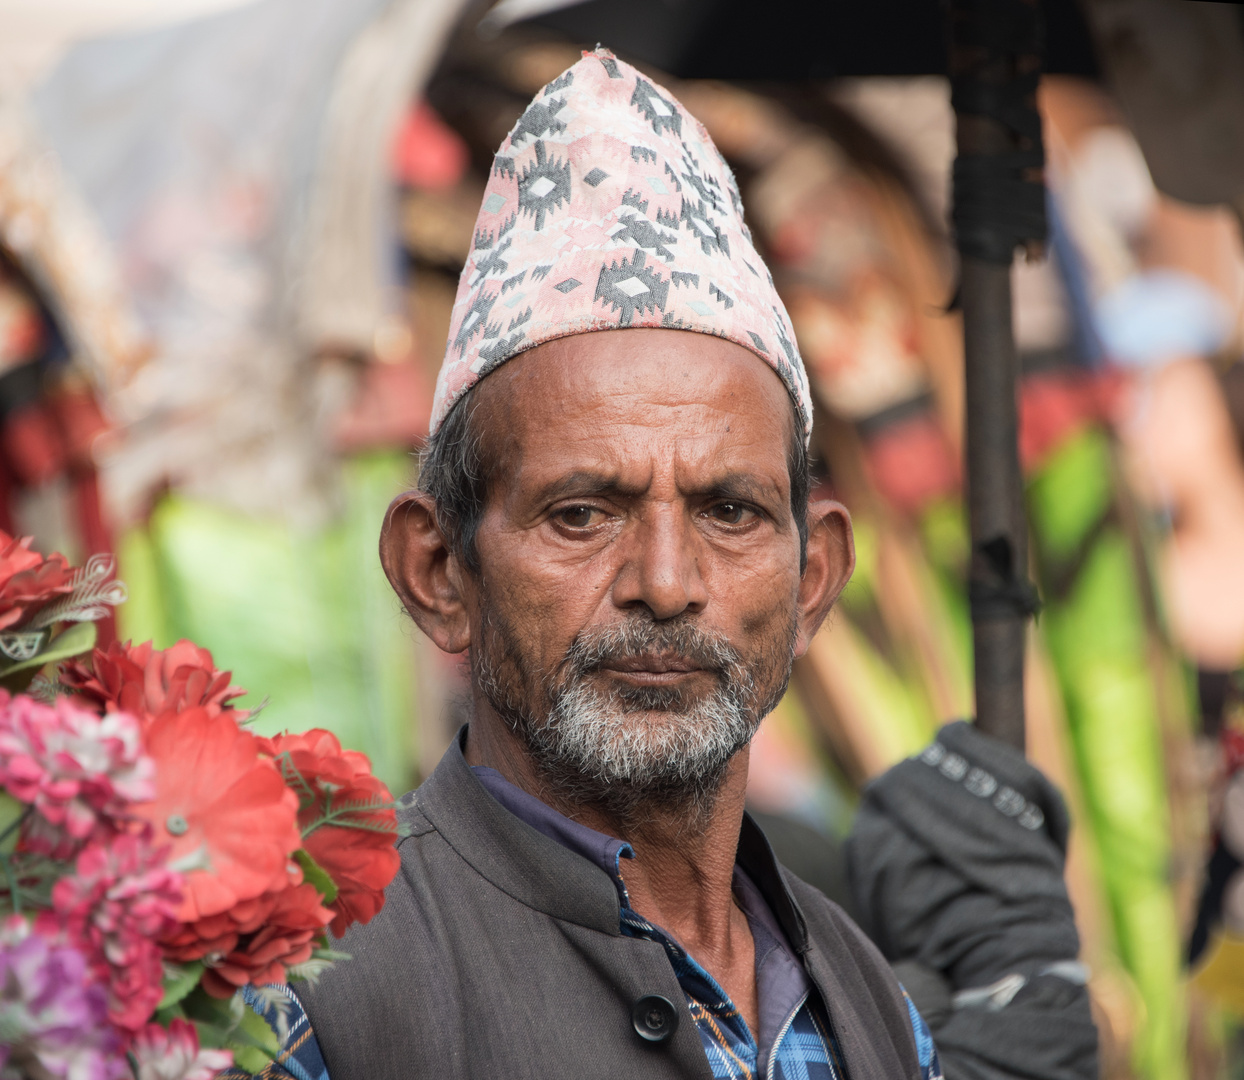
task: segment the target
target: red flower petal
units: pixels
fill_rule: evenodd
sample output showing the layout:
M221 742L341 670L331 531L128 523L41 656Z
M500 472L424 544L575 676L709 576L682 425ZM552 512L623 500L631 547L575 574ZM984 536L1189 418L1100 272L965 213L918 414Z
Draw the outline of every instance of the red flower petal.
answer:
M397 835L395 809L359 811L331 824L317 826L304 838L304 847L318 865L328 873L339 891L331 907L335 915L331 930L339 937L353 921L368 922L384 905L384 891L401 864L395 846ZM335 735L320 728L300 734L286 734L262 741L263 748L290 772L296 771L311 795L300 789L299 821L304 831L322 818L330 808L359 803L391 804L392 798L384 784L371 774L370 763L364 754L343 750Z
M186 875L186 899L178 917L185 923L222 912L285 883L288 856L302 844L297 822L297 797L289 790L270 760L259 755L259 741L226 713L213 714L201 707L155 721L147 733L147 752L157 763L156 800L136 806L134 812L152 823L158 842L172 844L172 860L205 859L208 869L191 869Z

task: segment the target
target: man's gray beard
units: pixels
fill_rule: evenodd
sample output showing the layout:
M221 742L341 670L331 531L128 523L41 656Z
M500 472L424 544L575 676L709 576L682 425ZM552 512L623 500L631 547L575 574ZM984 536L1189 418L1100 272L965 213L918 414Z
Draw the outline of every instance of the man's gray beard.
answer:
M748 666L724 637L704 630L687 617L661 622L643 616L600 630L580 633L550 680L532 679L513 634L490 612L484 647L473 651L474 677L492 706L523 741L537 768L557 798L571 805L592 805L630 824L654 813L678 813L692 822L710 813L732 757L749 743L760 723L785 692L793 660L795 633L793 619L784 640ZM717 676L718 684L707 696L696 699L677 687L623 687L609 691L594 688L587 680L608 662L636 656L665 654L688 660ZM535 684L545 682L544 707L532 706ZM641 720L635 713L657 713L655 721Z

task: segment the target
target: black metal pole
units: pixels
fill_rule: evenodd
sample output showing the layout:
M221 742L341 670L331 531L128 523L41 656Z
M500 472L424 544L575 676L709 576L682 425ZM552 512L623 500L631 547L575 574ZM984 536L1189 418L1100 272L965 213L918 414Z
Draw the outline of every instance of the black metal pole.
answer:
M960 291L964 325L966 399L966 452L969 516L973 555L969 578L976 598L982 594L981 585L996 586L1006 579L989 552L1002 550L1000 539L1010 548L1012 568L1026 566L1026 529L1017 441L1017 360L1013 337L1010 268L971 257L962 259ZM1023 750L1024 744L1023 676L1027 614L1014 610L981 611L979 599L973 610L974 672L977 724L981 729Z
M978 728L1024 750L1023 674L1027 620L1036 609L1035 595L1027 579L1027 529L1018 449L1017 358L1012 325L1011 265L1017 246L1033 250L1045 240L1043 157L1036 93L1041 51L1040 10L1034 0L950 0L950 67L958 152L954 168L954 227L961 260L958 298L964 321L966 404L966 467L972 556L969 579L974 636L976 715Z

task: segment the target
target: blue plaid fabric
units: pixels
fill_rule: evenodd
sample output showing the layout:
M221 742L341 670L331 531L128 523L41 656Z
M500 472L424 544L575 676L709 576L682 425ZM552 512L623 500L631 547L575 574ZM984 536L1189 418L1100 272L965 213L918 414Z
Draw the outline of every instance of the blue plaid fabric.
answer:
M769 1053L767 1068L762 1068L760 1047L738 1009L713 977L669 937L626 906L621 912L622 932L628 936L656 941L664 947L687 1001L715 1080L843 1080L847 1079L838 1045L815 990L805 994L789 1015ZM924 1080L944 1080L930 1031L904 990Z
M262 997L250 986L242 989L241 993L246 1003L263 1018L277 1035L282 1047L276 1059L265 1067L258 1075L266 1080L331 1080L320 1050L306 1014L297 998L288 986L265 987L266 994ZM233 1068L218 1074L217 1080L243 1080L253 1075L238 1068Z
M573 822L488 769L477 767L472 770L495 798L527 823L602 867L612 878L619 895L621 932L629 937L655 941L663 947L684 994L715 1080L848 1080L836 1038L819 996L777 930L757 889L741 871L736 872L735 893L755 937L762 1009L766 992L776 996L769 1006L781 1009L768 1046L763 1047L721 985L672 938L632 909L621 869L621 859L633 856L630 845ZM281 1037L282 1051L259 1075L264 1080L331 1080L307 1018L295 995L286 988L274 1002L246 989L244 997ZM944 1080L929 1028L905 994L924 1080ZM778 972L761 977L759 967L777 951ZM236 1070L222 1074L223 1080L242 1080L249 1074Z

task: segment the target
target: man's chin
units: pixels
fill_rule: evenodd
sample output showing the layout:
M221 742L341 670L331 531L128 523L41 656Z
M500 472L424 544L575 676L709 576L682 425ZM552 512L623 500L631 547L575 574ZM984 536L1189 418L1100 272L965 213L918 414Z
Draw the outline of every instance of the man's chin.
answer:
M542 730L528 731L528 748L551 787L567 802L597 806L627 820L653 813L704 811L713 801L732 758L750 739L756 727L737 716L727 730L707 718L703 710L633 709L598 709L560 717Z
M702 677L685 678L672 683L658 684L639 683L610 674L602 673L585 683L600 700L607 702L610 710L621 721L633 717L637 719L650 718L676 721L681 716L685 718L700 708L718 689L719 684Z
M608 814L625 826L631 826L654 817L696 819L712 809L726 773L728 760L715 767L689 776L680 761L650 759L642 770L618 772L613 761L586 762L548 761L542 771L553 792L568 806L590 807Z

